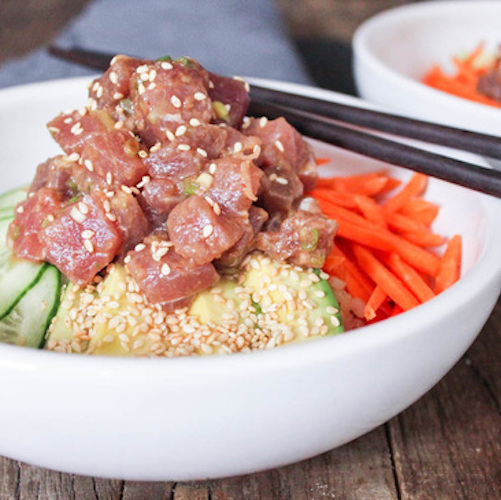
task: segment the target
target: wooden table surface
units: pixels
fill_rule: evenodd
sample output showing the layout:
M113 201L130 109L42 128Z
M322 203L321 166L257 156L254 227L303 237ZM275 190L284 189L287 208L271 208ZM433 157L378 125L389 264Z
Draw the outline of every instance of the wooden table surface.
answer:
M0 500L13 499L168 499L179 500L196 499L372 499L501 499L501 299L475 343L445 378L418 402L384 425L351 443L310 460L278 469L241 477L195 483L144 483L86 477L51 471L0 457ZM380 0L355 0L351 2L328 0L279 0L280 4L302 47L311 53L327 45L332 48L344 47L354 26L365 16L386 6L407 2ZM77 12L89 0L79 0L72 3L61 0L2 0L0 7L0 60L22 53L52 36L63 19ZM38 19L41 9L50 9L50 21L37 39L27 44L16 38L20 28L29 29L29 21ZM334 76L320 72L319 83L336 89ZM318 20L323 20L322 29L312 38L306 28L315 25L315 12ZM23 16L19 15L16 5L24 5ZM348 23L340 23L340 13ZM331 23L325 22L326 16L331 16ZM317 53L321 65L322 54Z

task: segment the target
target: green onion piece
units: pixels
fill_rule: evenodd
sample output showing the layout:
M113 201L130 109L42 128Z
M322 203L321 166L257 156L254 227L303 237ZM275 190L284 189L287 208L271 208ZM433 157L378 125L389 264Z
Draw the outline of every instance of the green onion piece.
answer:
M317 249L319 237L319 233L317 229L316 228L312 228L311 230L311 234L312 236L310 241L302 243L302 248L305 250L310 251L314 251Z
M262 314L262 309L260 303L256 302L255 301L251 299L251 302L252 306L255 310L255 312L257 315Z
M228 110L225 105L225 104L220 101L213 101L212 104L215 113L218 118L224 120L228 122L229 120L229 114Z
M184 56L181 57L175 60L187 68L195 68L196 66L196 64L194 60L188 57Z
M125 113L129 115L132 114L133 110L133 103L131 99L127 98L120 100L120 106L124 111Z
M185 185L183 192L184 197L185 196L189 196L193 195L197 193L200 187L200 185L196 182L190 182L186 184Z
M167 55L159 57L154 61L159 62L166 61L171 62L173 60L171 56Z

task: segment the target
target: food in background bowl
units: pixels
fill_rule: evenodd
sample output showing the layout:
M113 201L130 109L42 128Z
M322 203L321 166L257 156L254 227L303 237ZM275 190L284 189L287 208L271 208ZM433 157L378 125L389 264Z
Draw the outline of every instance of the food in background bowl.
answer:
M107 71L89 86L89 103L81 110L61 113L47 126L64 153L41 163L24 199L23 191L8 192L0 201L5 209L2 244L4 267L0 319L2 341L67 352L114 355L185 356L267 349L283 344L343 332L343 317L353 327L400 313L431 298L459 277L460 245L455 238L453 258L441 259L422 247L441 246L446 240L430 231L431 217L425 222L406 212L425 190L427 177L416 174L398 194L382 200L399 182L379 172L366 177L322 180L317 190L317 167L311 147L285 119L245 118L249 100L246 82L209 73L196 60L163 58L153 61L116 56ZM340 226L339 247L332 251L337 219ZM356 299L364 301L363 314L357 313ZM342 301L342 315L336 296Z
M497 56L485 52L483 43L473 51L464 57L457 56L452 59L455 66L455 72L449 73L437 65L433 66L423 79L424 83L439 90L480 103L501 108L501 46L498 50Z

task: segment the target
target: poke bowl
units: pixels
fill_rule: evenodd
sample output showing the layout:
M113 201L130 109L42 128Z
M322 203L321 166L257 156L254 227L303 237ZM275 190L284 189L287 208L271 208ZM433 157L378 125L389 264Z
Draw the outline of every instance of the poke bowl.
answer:
M360 95L365 99L385 106L394 111L427 120L498 136L501 125L501 113L499 108L458 96L423 83L424 78L435 68L449 76L457 73L453 58L463 59L481 46L484 55L495 56L501 42L497 20L501 17L501 5L495 1L442 1L438 2L425 2L399 7L377 14L363 23L357 30L353 39L354 61L354 75Z
M382 424L413 403L442 378L475 340L496 302L501 288L501 264L498 257L501 240L501 229L496 221L501 205L495 198L431 178L425 197L442 208L433 228L445 236L459 235L463 238L462 275L458 282L429 301L393 317L344 333L259 351L223 355L170 358L92 356L0 344L0 397L4 405L0 417L0 454L29 463L71 473L136 480L188 480L232 476L276 467L311 457L348 442ZM73 108L84 101L88 79L78 78L7 89L0 93L0 124L2 177L4 190L27 184L40 160L58 152L44 125L62 109ZM405 182L413 173L314 141L310 141L317 157L331 160L320 169L322 177L359 175L384 169ZM364 103L331 92L290 84L260 81L272 87L346 103Z

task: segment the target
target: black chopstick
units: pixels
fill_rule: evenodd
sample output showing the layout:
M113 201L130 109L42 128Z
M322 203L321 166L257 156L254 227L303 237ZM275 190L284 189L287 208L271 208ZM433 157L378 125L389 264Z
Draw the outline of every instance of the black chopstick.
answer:
M250 114L275 118L283 116L304 135L377 159L417 171L492 195L501 197L501 172L471 164L415 148L336 124L331 121L325 121L325 117L368 128L378 131L438 144L497 158L501 158L501 138L399 116L331 102L287 92L272 89L252 84L250 92L251 101ZM58 47L49 47L49 52L59 58L72 62L103 71L107 69L113 56L105 53L76 48L66 49Z
M397 165L495 196L501 197L501 172L436 154L339 125L299 111L269 103L257 103L251 101L249 113L255 116L261 116L265 115L270 118L283 117L302 134L363 155L392 164Z
M293 109L301 110L321 116L379 131L449 147L495 158L501 159L501 138L494 136L446 126L378 111L338 103L258 86L252 84L250 95L252 101L267 102Z

